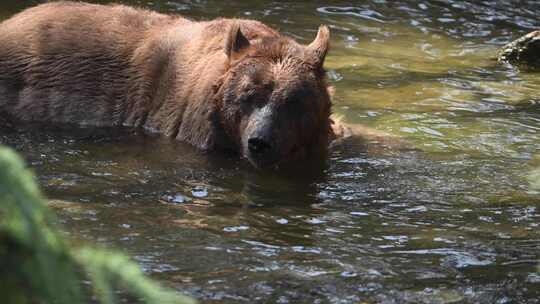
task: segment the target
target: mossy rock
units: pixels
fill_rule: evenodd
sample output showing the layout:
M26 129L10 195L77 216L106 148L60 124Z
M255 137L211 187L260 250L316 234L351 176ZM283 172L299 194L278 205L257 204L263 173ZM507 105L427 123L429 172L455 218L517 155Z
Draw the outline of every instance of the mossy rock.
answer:
M540 30L534 31L504 46L500 51L498 57L498 61L500 62L539 68L540 66Z

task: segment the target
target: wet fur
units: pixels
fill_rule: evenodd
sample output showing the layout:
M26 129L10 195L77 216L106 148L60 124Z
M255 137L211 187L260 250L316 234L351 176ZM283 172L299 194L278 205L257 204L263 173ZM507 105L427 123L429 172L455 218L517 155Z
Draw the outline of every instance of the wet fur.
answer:
M327 49L315 45L312 56L306 56L306 48L259 22L239 19L221 19L205 22L196 22L177 16L166 15L120 5L107 6L69 2L53 2L29 9L0 24L0 113L20 122L73 123L80 125L105 127L126 126L164 134L206 150L229 149L242 153L243 135L255 123L249 119L251 113L238 100L245 94L254 92L260 102L270 102L295 115L281 115L277 124L282 152L278 157L291 157L305 154L314 147L325 148L334 135L330 126L330 99L327 92L322 61ZM252 47L243 49L241 44L247 41L230 41L236 37L226 30L236 26ZM233 47L232 51L227 52L227 45Z

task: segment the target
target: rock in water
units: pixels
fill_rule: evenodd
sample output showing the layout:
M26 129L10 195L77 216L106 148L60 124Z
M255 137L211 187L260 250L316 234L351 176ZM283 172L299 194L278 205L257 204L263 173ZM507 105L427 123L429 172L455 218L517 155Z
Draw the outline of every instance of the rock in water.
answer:
M498 61L506 63L522 65L526 65L532 67L540 67L540 30L538 31L534 31L504 46L499 53L498 57Z

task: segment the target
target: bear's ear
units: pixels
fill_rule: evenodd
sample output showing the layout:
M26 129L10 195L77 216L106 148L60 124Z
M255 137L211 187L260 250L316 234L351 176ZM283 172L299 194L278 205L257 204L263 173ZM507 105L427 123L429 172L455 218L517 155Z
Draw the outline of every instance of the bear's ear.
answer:
M324 25L319 27L318 33L315 39L312 43L307 46L306 51L306 59L313 64L316 68L322 68L327 53L329 49L330 43L330 32L328 27Z
M230 27L225 43L224 49L227 56L231 62L238 60L242 57L245 52L250 46L249 40L245 37L241 31L240 26L237 22Z

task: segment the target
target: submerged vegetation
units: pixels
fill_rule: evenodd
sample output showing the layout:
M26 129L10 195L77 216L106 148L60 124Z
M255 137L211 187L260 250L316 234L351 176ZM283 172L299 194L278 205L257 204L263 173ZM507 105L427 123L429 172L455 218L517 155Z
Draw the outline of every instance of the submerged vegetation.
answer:
M85 246L75 246L59 233L54 222L54 217L47 208L32 175L15 153L0 146L0 282L0 292L5 303L21 304L26 303L83 303L91 299L100 303L118 303L117 290L123 290L122 295L136 299L146 303L193 303L192 300L164 289L145 277L137 265L129 261L124 255ZM89 278L91 287L86 286Z
M531 188L536 190L540 190L540 168L539 168L537 169L536 169L530 174L529 179L531 184Z

